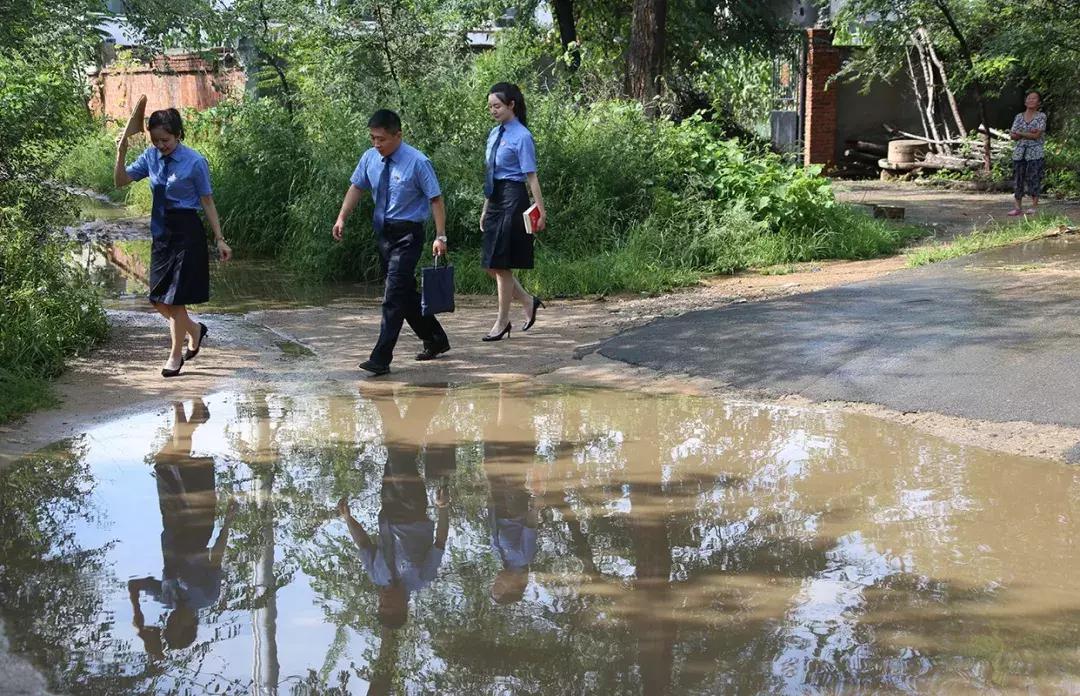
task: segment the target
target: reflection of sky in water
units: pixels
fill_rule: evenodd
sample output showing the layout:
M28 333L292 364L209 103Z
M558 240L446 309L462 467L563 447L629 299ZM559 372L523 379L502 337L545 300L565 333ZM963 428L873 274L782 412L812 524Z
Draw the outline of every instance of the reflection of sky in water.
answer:
M458 445L446 558L434 583L414 596L397 663L409 693L562 693L568 679L588 693L645 693L656 674L676 692L829 693L839 690L925 692L947 687L1052 689L1080 675L1080 633L1067 618L1080 615L1075 511L1080 471L958 447L867 418L685 397L623 397L599 390L505 397L488 387L452 389L429 423L398 425L407 457L431 433L451 432ZM365 693L367 680L358 677L379 655L383 636L373 621L374 589L364 577L345 524L332 513L337 496L348 492L357 520L373 533L377 528L386 412L367 396L319 397L301 394L216 395L205 400L212 416L193 435L191 455L215 457L218 509L213 537L220 533L227 492L236 493L249 520L231 533L220 606L201 613L194 670L205 685L216 676L247 686L275 638L282 690L313 672L332 681L339 671L350 671L349 693ZM93 485L92 524L74 524L78 547L104 550L106 574L96 581L105 601L94 622L111 622L114 655L128 674L142 668L121 655L123 646L141 657L125 581L162 575L161 519L152 458L170 436L172 410L164 409L93 428L82 439ZM520 603L495 607L490 595L499 566L489 542L490 491L499 476L510 476L511 497L538 501L538 550ZM271 603L254 601L266 588L253 589L261 555L271 548L280 581ZM272 549L259 534L259 485L272 487L276 523ZM506 408L508 450L499 450L495 403ZM167 612L143 595L147 625L163 625ZM1026 651L1025 645L1045 640L1063 646L1061 653ZM190 681L189 672L158 677L155 688ZM404 392L392 412L405 420L414 402ZM967 615L975 630L953 631L954 617ZM1004 644L995 654L977 640L984 635ZM269 626L270 606L276 607L276 627ZM1013 662L993 662L1004 651Z
M884 555L866 544L858 532L838 539L836 547L826 553L828 564L824 570L804 581L778 633L780 648L772 663L772 672L779 682L776 686L777 692L797 694L804 693L805 685L815 681L809 677L812 670L830 670L846 663L846 668L839 671L857 674L860 670L860 662L873 658L870 647L873 637L870 631L860 630L859 615L865 602L864 591L902 568L899 562Z
M172 418L171 411L137 415L89 430L85 435L86 451L85 460L97 484L93 494L94 506L102 513L98 524L76 527L76 542L86 548L108 547L106 558L113 575L102 579L102 589L111 599L104 608L116 623L116 634L127 639L136 653L143 649L131 623L132 611L125 586L128 579L162 575L161 525L156 484L148 458L162 444ZM338 629L326 621L322 610L314 604L308 577L298 570L291 582L277 591L277 632L287 638L288 649L278 652L281 675L305 674L310 667L321 667ZM245 682L250 679L254 640L249 612L225 612L210 624L201 616L197 642L212 635L232 637L214 642L199 671ZM252 438L255 422L242 422L237 434L237 423L215 416L232 408L236 399L226 396L204 398L212 417L197 429L192 438L192 455L235 456L233 436ZM144 595L141 601L147 625L163 625L168 611ZM361 636L352 635L348 649L362 648L365 643ZM346 535L344 523L333 521L333 534ZM158 433L153 439L132 437L133 433ZM221 516L217 517L213 538L220 532Z

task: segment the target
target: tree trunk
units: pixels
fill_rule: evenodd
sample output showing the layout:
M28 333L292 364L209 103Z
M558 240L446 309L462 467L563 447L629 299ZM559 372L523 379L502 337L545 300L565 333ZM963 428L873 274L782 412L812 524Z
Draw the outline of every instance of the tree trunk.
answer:
M917 31L921 36L927 48L928 53L932 61L937 68L941 77L943 88L949 104L957 127L959 131L959 137L962 138L967 134L967 130L963 122L955 95L949 85L945 67L935 51L929 33L924 27L920 27Z
M913 35L915 41L926 90L925 97L925 107L931 135L935 141L944 142L950 138L947 127L944 138L940 135L937 128L936 99L936 85L933 67L930 63L925 45ZM949 146L944 144L943 151L947 154L951 154Z
M970 48L965 37L956 22L945 0L934 0L935 4L942 13L959 45L963 57L971 73L972 86L980 111L980 118L985 129L983 133L983 143L984 147L983 160L984 173L990 174L992 164L992 160L988 118L986 101L983 95L981 83L976 73Z
M666 31L667 0L634 0L628 63L627 87L630 96L641 101L650 115L655 114L657 106L656 102L659 95L659 82L664 63Z
M911 56L912 50L918 51L917 45L913 44L913 48L905 51L905 55L909 76L916 101L917 110L919 114L925 137L931 139L931 130L926 118L926 110L923 101L923 93Z
M574 0L552 0L552 6L559 32L561 44L564 52L569 54L569 69L572 73L577 71L581 63L581 53L577 43L576 21L574 15Z

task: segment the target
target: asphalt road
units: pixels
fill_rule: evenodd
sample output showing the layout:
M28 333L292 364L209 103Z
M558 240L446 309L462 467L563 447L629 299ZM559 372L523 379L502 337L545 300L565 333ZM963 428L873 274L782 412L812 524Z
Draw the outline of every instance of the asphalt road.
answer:
M711 378L735 387L775 395L799 394L811 399L875 403L900 411L928 411L989 421L1022 421L1080 427L1080 239L1050 239L895 274L882 279L773 300L701 311L652 323L603 342L598 352L610 358L663 371Z

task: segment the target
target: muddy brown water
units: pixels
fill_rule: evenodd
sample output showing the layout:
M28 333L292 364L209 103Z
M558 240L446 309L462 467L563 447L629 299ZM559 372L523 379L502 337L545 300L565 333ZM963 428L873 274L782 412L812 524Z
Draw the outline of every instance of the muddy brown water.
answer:
M223 392L102 425L0 471L0 596L13 647L43 669L57 691L84 694L368 694L1062 693L1080 693L1080 469L959 446L870 417L689 396L508 383L466 386L364 386L352 393ZM357 523L352 533L335 508L344 496Z
M377 305L382 296L382 285L357 282L314 282L284 271L278 263L267 259L235 259L227 263L211 263L211 297L209 302L199 305L199 311L220 314L242 314L253 311L330 305L336 303ZM98 249L96 256L91 249L92 263L85 263L86 251L80 265L94 266L90 281L103 290L105 308L144 311L154 311L146 298L148 290L145 280L123 271L105 260L102 249Z

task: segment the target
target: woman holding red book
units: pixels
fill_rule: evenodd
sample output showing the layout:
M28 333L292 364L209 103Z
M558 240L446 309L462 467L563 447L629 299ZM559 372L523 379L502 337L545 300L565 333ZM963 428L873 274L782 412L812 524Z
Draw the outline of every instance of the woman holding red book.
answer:
M535 146L532 135L528 129L525 99L517 85L505 82L494 85L489 92L488 107L490 115L498 123L489 134L486 151L485 201L481 218L483 241L482 263L488 274L496 280L498 293L498 315L489 333L483 337L482 341L496 341L509 336L512 326L509 316L512 301L517 300L526 311L526 320L521 330L526 331L535 323L538 309L545 306L540 298L527 294L513 273L514 268L532 268L534 264L532 231L542 231L546 224L546 215L537 173ZM530 207L529 192L535 204Z

